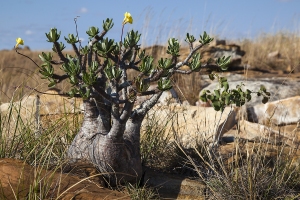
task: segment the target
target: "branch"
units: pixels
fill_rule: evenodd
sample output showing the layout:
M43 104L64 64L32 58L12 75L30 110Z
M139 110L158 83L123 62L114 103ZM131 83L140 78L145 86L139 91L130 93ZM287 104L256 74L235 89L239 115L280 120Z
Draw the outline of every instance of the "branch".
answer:
M159 93L155 94L148 100L147 100L141 104L140 108L134 110L134 111L131 115L132 118L137 117L141 117L143 118L146 114L157 102L163 92L161 90Z
M178 62L174 68L169 72L173 73L174 70L176 70L185 65L189 65L188 64L189 59L193 56L195 52L204 46L205 45L201 44L197 46L191 50L189 54L184 61L180 62Z
M159 80L161 75L163 74L163 70L159 70L156 74L151 77L153 78L150 78L150 82L153 82Z
M55 83L59 83L68 78L69 78L69 75L66 74L62 75L53 74L52 77L53 78L59 81Z
M62 60L64 62L68 62L68 59L65 57L60 49L60 46L58 42L54 42L54 45L56 49L56 51L61 61Z
M140 59L135 62L134 61L134 65L138 65L142 60L143 59Z
M134 51L130 60L130 64L134 64L134 62L136 59L136 57L138 52L138 48L137 46L134 50Z
M130 54L133 48L131 46L131 48L127 50L127 51L122 53L121 58L122 56L122 61L124 61L126 57Z
M117 84L115 80L113 81L111 81L110 84L111 89L111 93L110 95L113 101L112 102L112 108L111 112L112 116L116 119L119 119L120 115L119 108L119 96L118 92L119 92L117 88Z
M125 105L122 110L120 117L121 123L125 123L128 119L129 118L131 113L132 113L132 111L134 104L134 100L133 102L127 101L125 104Z
M77 46L74 44L72 44L73 49L76 54L77 58L78 57L80 65L82 64L82 56L79 52Z
M139 68L137 67L139 66L134 66L136 65L129 63L131 64L125 64L126 68L129 69L133 69L140 72Z
M91 42L91 46L92 46L99 41L102 40L105 35L106 35L107 31L105 31L103 30L100 34L95 36L93 40Z
M115 104L121 104L126 103L126 100L122 100L115 98L112 97L104 91L101 87L97 87L96 85L93 85L93 88L97 93L108 101Z
M123 61L121 65L120 63L120 67L122 71L122 75L121 79L122 83L123 84L127 82L127 71L125 65L124 67L124 63ZM120 90L121 89L122 95L122 99L124 99L124 101L127 97L127 91L125 87L123 88L119 87L118 89Z
M61 61L51 60L50 63L54 65L61 65L65 63L64 61L60 60Z
M144 91L146 92L137 93L137 96L144 96L156 94L160 92L160 90L158 89L154 89L156 90Z
M123 82L123 83L119 85L119 90L121 90L128 87L132 85L134 83L131 81L125 81L127 82Z
M176 73L183 74L190 74L194 71L190 70L186 71L187 70L180 70L178 69L173 71Z

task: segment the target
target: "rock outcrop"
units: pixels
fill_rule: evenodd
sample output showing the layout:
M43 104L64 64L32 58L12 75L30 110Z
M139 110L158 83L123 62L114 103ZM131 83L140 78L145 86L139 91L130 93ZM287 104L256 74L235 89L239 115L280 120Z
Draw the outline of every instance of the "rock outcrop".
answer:
M258 104L248 108L247 110L248 120L254 122L262 124L271 124L280 125L295 124L300 123L300 96L294 96L296 97L292 97L267 103L265 104Z
M148 127L155 129L155 127L161 127L165 136L171 136L171 140L176 140L180 142L184 148L191 148L197 145L202 140L212 143L219 141L223 134L232 128L236 123L235 119L236 115L236 110L229 107L226 108L223 113L217 112L211 107L187 106L181 106L178 104L174 104L167 106L156 106L150 110L147 116L143 122L142 132L146 131Z

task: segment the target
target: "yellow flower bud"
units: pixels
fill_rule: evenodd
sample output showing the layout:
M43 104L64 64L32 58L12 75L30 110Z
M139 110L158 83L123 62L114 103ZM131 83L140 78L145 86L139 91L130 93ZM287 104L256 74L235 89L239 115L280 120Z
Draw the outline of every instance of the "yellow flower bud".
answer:
M125 16L123 21L123 25L127 23L133 24L131 23L133 23L133 19L130 13L126 12L125 12L124 16Z
M24 40L20 39L22 38L18 38L17 37L16 42L15 48L16 48L20 45L24 45Z

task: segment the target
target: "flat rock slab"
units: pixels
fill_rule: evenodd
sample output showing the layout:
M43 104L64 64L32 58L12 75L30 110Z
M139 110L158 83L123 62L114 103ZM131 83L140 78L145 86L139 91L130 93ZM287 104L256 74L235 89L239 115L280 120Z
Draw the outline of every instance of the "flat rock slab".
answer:
M205 140L209 142L213 142L219 139L222 135L233 127L236 123L235 119L236 113L235 109L229 107L225 108L224 112L217 112L211 107L187 106L181 106L177 104L166 106L156 106L152 109L148 113L143 122L142 128L142 132L146 132L149 128L153 129L157 127L161 127L162 131L165 136L171 136L171 139L175 139L181 143L184 148L191 148L195 145L201 140Z
M290 164L294 166L299 166L300 164L300 149L296 149L289 146L280 145L276 145L268 143L259 142L255 142L239 140L238 142L233 142L220 145L219 152L225 159L223 160L225 165L226 164L231 164L234 162L239 162L244 159L250 156L255 155L259 155L270 158L275 158L283 160L289 158L291 163Z
M285 144L293 148L299 148L300 140L300 127L296 124L292 125L280 126L266 126L261 124L255 123L250 122L242 119L239 123L239 128L235 130L233 129L224 134L222 140L226 142L232 142L236 139L242 139L250 141L277 144Z
M69 200L70 199L92 199L96 200L109 199L130 199L126 194L106 188L101 187L100 185L88 180L82 180L75 176L60 173L41 169L34 168L30 166L19 160L11 159L0 159L0 179L2 191L0 191L0 199L8 199L6 200L15 199L15 194L21 199L25 199L29 192L30 187L32 187L34 183L34 175L41 177L36 181L39 181L39 187L49 189L48 193L42 198L49 199L55 198L62 194L59 199Z

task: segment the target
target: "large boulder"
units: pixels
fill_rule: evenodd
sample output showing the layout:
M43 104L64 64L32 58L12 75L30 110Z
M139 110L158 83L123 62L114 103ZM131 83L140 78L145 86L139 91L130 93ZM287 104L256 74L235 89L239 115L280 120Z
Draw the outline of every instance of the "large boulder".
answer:
M49 90L40 95L36 94L25 96L19 101L11 103L5 103L0 105L0 113L3 114L7 113L12 106L14 111L18 111L22 117L27 118L33 116L37 111L41 115L47 115L67 113L74 113L82 111L83 107L82 104L82 100L79 98L69 98L66 96L61 95L55 90Z
M229 107L225 108L224 112L217 112L211 107L187 106L182 106L178 104L173 104L168 106L156 106L150 110L143 122L142 133L146 131L150 128L153 130L160 126L163 133L166 137L169 135L171 140L176 140L180 142L184 148L191 148L196 145L202 140L204 140L211 143L218 142L220 138L226 132L232 128L236 123L235 119L236 115L236 110Z
M233 142L235 139L251 141L252 142L265 143L278 144L276 145L284 144L288 145L293 148L299 148L300 140L300 129L297 125L277 126L268 126L256 123L250 122L246 120L241 120L238 122L239 128L237 129L232 129L223 135L222 140L226 142Z
M3 132L9 136L15 131L11 131L17 128L15 124L23 124L28 125L33 128L37 128L40 123L40 116L76 113L81 112L83 108L82 104L82 100L79 98L69 98L66 96L59 95L58 91L53 90L45 91L45 94L37 95L39 94L34 94L23 97L20 101L5 103L0 105L0 114L3 120L6 120L5 125Z
M0 159L0 165L1 199L17 199L28 199L29 194L33 192L33 188L42 188L46 190L46 192L40 192L40 199L53 199L59 197L56 199L92 199L96 200L107 199L130 199L126 194L117 191L102 187L98 183L94 181L92 176L98 177L100 176L95 176L98 172L90 174L86 168L91 166L86 165L85 168L81 168L81 174L77 173L77 174L70 172L68 174L53 170L53 171L39 168L35 168L25 163L24 161L12 159ZM87 176L91 176L88 179Z
M258 104L248 108L247 109L248 120L254 122L262 124L273 124L278 125L295 124L300 122L300 96L294 96L296 97L292 97L267 103L265 104Z

